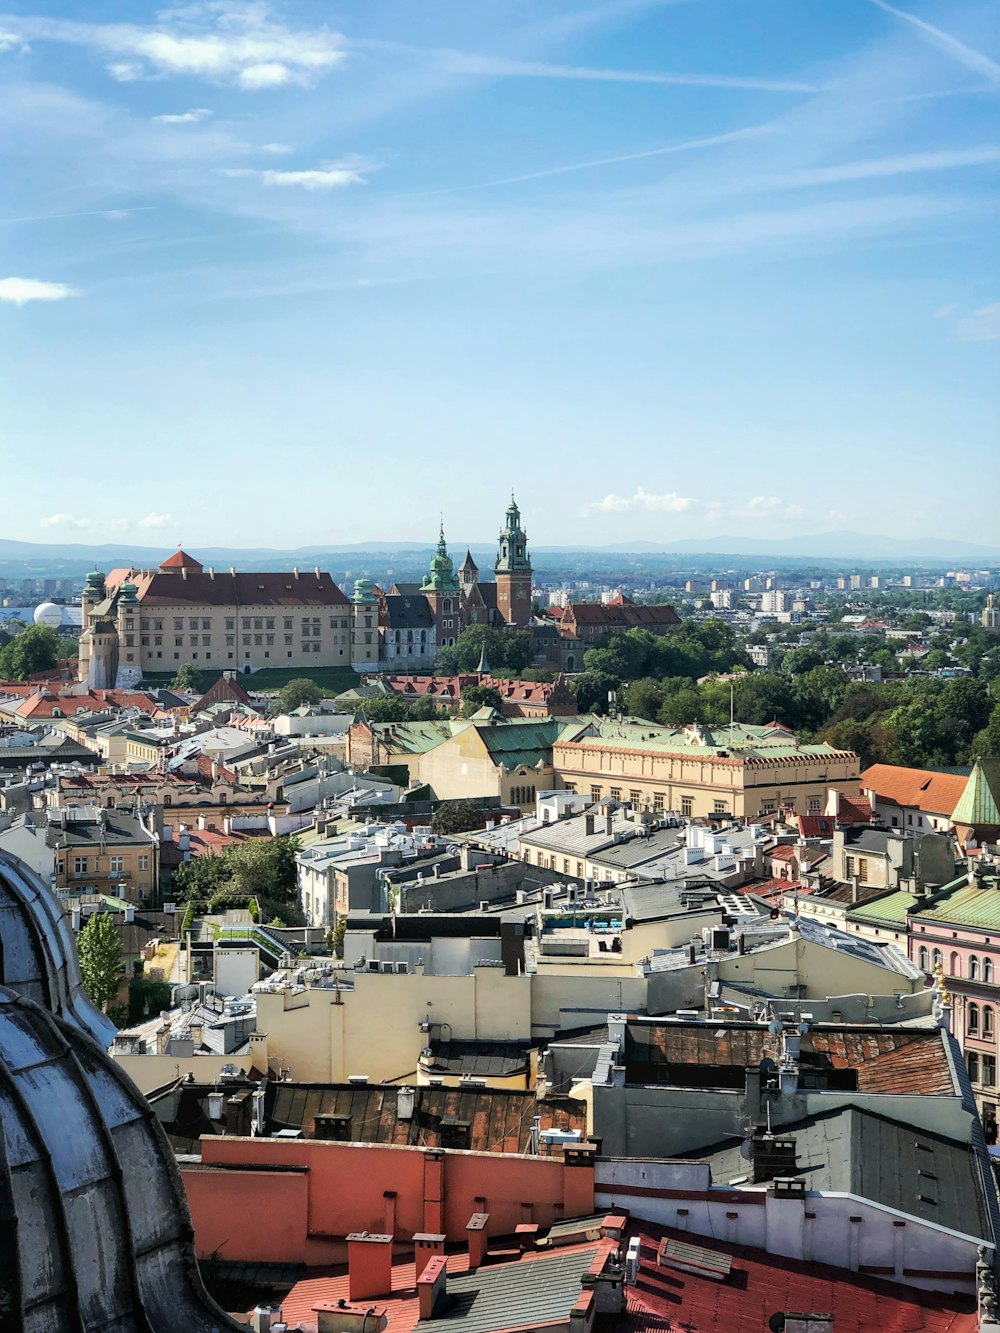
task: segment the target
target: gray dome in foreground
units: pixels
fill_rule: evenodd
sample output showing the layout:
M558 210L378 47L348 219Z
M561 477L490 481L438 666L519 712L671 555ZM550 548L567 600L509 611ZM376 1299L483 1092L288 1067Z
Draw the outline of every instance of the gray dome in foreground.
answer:
M170 1148L146 1100L104 1050L115 1030L84 996L73 933L53 894L21 860L0 853L0 1145L0 1333L219 1333L239 1329L208 1298L198 1272L186 1199Z
M75 940L70 923L53 893L24 861L0 850L0 983L33 1000L93 1036L104 1049L114 1039L115 1027L88 999L83 989Z

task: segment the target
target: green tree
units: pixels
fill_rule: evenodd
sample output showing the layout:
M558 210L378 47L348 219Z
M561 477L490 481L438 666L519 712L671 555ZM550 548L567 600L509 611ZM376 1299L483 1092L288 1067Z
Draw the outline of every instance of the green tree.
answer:
M402 697L389 693L372 696L361 701L357 708L369 722L377 723L407 721L411 716L410 707Z
M294 678L285 685L278 694L277 703L277 711L281 714L287 714L304 705L317 705L323 697L323 691L315 682L307 678Z
M462 716L471 717L479 708L488 707L499 712L502 708L502 697L499 691L494 686L472 685L463 690L462 699Z
M970 748L970 758L979 758L1000 757L1000 702L993 709L986 725L974 738Z
M579 711L583 713L590 712L606 714L609 706L608 697L609 692L617 689L620 683L619 679L602 671L589 670L572 677L572 685L577 697Z
M171 682L171 688L198 694L202 693L204 689L204 677L202 672L190 662L180 664Z
M83 984L89 999L105 1013L117 996L123 965L121 939L111 913L99 912L92 915L78 937L77 943Z
M299 844L295 836L282 835L272 838L253 838L228 848L227 858L231 864L233 890L238 895L255 896L275 902L297 903L297 869L295 859Z
M664 699L664 694L661 683L651 677L642 677L630 683L624 690L624 709L629 715L653 721L658 718Z
M486 813L475 800L464 798L442 803L433 814L431 824L432 829L435 833L443 835L474 830L483 827L486 817Z
M0 678L24 680L35 674L53 669L57 665L59 638L54 628L43 625L33 625L20 633L0 651Z
M461 632L454 647L455 669L442 674L454 674L458 671L471 672L478 666L484 647L490 668L515 674L527 667L532 657L530 637L526 631L510 628L492 628L478 624L469 626ZM448 653L446 648L438 654L439 670L443 653ZM451 659L446 659L448 666Z

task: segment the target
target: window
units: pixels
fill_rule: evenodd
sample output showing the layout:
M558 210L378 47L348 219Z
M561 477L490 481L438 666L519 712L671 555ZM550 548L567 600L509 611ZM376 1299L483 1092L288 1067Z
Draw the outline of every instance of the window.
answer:
M980 1079L980 1072L979 1053L974 1051L967 1054L967 1064L970 1081L974 1083L978 1083Z
M983 1035L984 1039L991 1039L994 1035L994 1010L992 1006L985 1005L982 1012L983 1028Z
M138 861L138 867L140 871L147 871L149 868L149 854L140 854Z
M111 855L109 859L109 872L112 877L119 876L124 873L124 857L121 855Z
M656 812L662 812L664 809L664 797L663 793L654 793L653 798L653 810Z
M868 883L868 859L860 856L857 860L857 873L861 883Z
M978 957L974 955L970 955L968 962L968 978L976 981L979 977L979 962Z
M197 630L199 627L199 622L198 618L192 617L189 620L189 629L193 630Z
M690 817L693 812L693 797L689 796L681 796L681 815L684 817Z
M760 811L760 815L770 815L775 813L776 803L774 799L767 798L761 800Z
M727 813L727 803L723 800L715 800L713 803L713 812L717 814L723 814Z
M183 617L173 617L173 630L176 632L183 629Z
M88 862L86 856L77 856L74 858L73 869L74 875L81 875L86 874Z
M925 972L928 970L928 949L923 945L919 947L917 960L919 968Z
M981 1082L984 1087L992 1087L996 1085L996 1059L993 1055L983 1054L981 1058L982 1075Z
M970 1002L967 1009L967 1018L966 1029L968 1034L978 1036L980 1015L979 1005L974 1002Z
M960 957L958 953L954 951L950 954L949 970L949 974L956 977L959 975Z
M235 631L235 617L225 617L225 629L228 631Z
M602 787L593 784L590 789L590 798L592 802L597 802L601 799L602 791Z
M807 799L807 813L811 815L820 815L822 808L822 798L819 796L809 796Z
M938 948L934 948L932 952L932 965L935 969L939 966L943 966L943 958L942 951Z
M630 789L629 794L629 802L633 809L638 809L641 802L641 792L637 789Z
M622 789L617 787L612 787L610 790L610 796L613 801L620 801L622 798Z
M982 978L984 982L992 983L994 979L994 968L992 959L987 957L983 959L982 972Z

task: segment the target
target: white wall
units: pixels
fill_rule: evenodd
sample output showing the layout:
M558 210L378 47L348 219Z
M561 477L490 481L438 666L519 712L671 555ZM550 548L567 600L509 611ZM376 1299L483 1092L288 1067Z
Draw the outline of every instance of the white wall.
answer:
M730 1243L744 1245L805 1262L820 1262L855 1272L873 1267L892 1270L876 1276L929 1290L974 1292L978 1240L849 1194L808 1192L803 1199L779 1198L763 1186L713 1189L709 1184L710 1170L707 1163L598 1159L595 1177L595 1208L610 1211L621 1205L641 1219ZM942 1272L967 1274L964 1279L920 1276ZM673 1197L658 1197L665 1190L674 1191Z

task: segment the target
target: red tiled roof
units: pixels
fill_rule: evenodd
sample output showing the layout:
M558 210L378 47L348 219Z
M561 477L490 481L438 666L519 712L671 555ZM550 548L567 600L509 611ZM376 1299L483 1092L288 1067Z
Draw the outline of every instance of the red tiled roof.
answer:
M145 607L185 605L234 605L247 608L274 606L349 606L348 599L329 574L321 571L240 573L204 571L200 566L184 566L184 573L129 569L113 571L107 578L107 585L113 592L127 578L136 584L138 601Z
M860 823L867 824L871 822L872 812L871 804L866 796L852 797L838 791L837 800L837 810L836 819L838 823L855 824Z
M34 693L28 694L14 711L18 717L50 717L56 714L66 717L71 717L80 712L98 712L108 709L137 708L151 717L161 711L159 705L147 694L115 689L87 690L80 693L67 691L62 693L36 688Z
M819 838L832 836L836 822L832 816L820 815L797 815L796 820L801 836L808 838Z
M160 564L160 570L177 570L185 568L189 570L202 571L203 565L185 552L180 548Z
M629 1227L629 1235L640 1235L640 1267L637 1284L627 1287L627 1313L609 1325L609 1333L642 1333L670 1329L694 1333L762 1333L774 1312L805 1311L834 1314L837 1333L975 1333L978 1324L972 1300L900 1285L816 1263L801 1262L651 1224L641 1223ZM733 1257L732 1276L723 1282L656 1265L657 1250L663 1237L674 1237Z
M603 604L599 603L573 603L564 613L565 619L579 625L605 626L609 629L620 629L653 625L671 625L681 623L672 605Z
M917 768L908 768L885 764L874 764L862 772L860 779L863 790L874 791L878 799L927 812L949 815L958 803L968 781L966 776L936 772Z

